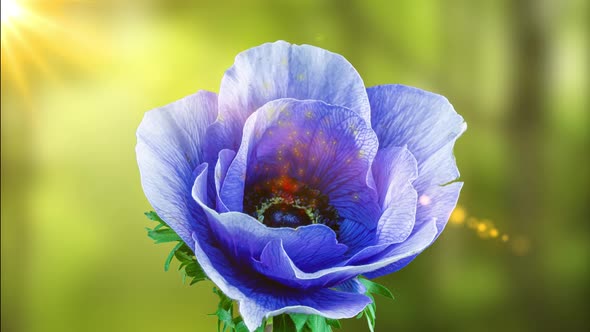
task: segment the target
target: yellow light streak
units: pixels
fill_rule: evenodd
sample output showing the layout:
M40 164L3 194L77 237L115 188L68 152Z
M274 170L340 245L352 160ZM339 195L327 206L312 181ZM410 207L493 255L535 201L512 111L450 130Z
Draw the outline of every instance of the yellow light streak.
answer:
M507 243L514 253L515 254L521 256L528 254L531 248L531 242L526 236L517 236L512 242L508 234L502 232L495 226L494 222L488 219L481 219L469 215L465 207L458 204L450 216L448 223L456 227L463 226L475 232L480 239L494 239L503 243Z

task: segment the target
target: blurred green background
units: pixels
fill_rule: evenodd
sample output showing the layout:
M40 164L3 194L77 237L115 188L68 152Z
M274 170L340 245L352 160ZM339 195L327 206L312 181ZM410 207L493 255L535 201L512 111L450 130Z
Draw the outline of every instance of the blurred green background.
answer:
M368 86L390 82L411 85L446 95L470 127L456 145L456 156L465 184L460 201L461 211L434 245L401 272L379 279L396 294L396 301L378 300L377 331L447 330L452 331L587 331L590 327L590 277L588 55L588 0L549 1L471 0L431 1L103 1L18 1L19 9L2 0L1 177L2 331L211 331L217 327L212 313L217 303L210 284L183 285L178 272L163 272L163 263L169 248L149 241L143 227L152 226L142 213L151 209L142 191L135 159L135 131L145 111L203 89L217 91L222 76L238 52L259 44L280 39L316 45L344 55L357 69ZM364 321L345 320L342 331L368 331Z

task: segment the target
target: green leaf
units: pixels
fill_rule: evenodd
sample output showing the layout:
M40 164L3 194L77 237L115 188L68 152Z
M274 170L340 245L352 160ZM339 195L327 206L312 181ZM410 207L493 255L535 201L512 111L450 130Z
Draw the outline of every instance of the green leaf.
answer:
M199 278L195 277L189 284L189 286L191 286L196 283L207 279L206 277Z
M367 288L367 292L369 293L376 294L389 298L393 300L395 299L392 293L386 287L382 285L364 278L359 278L359 281Z
M184 283L187 277L192 278L190 285L203 280L207 279L207 277L197 260L191 248L154 212L150 211L145 213L148 218L159 223L153 229L147 228L148 236L155 241L156 244L160 243L177 242L177 243L167 257L164 264L165 271L169 270L171 262L175 258L180 262L179 269ZM219 299L217 310L212 315L218 316L217 332L247 332L248 329L240 316L234 318L234 301L214 286L213 292L218 295ZM274 331L294 331L295 327L287 315L283 315L282 319L277 320L277 329ZM255 332L263 332L267 323L264 322Z
M161 243L171 242L178 241L182 241L180 237L173 230L169 228L162 228L158 229L148 229L148 236L154 240L156 244Z
M220 308L219 307L215 314L218 318L221 321L226 324L233 325L233 319L231 313L227 310Z
M238 332L250 332L243 321L241 321L235 325L235 331Z
M190 262L195 260L194 256L190 251L190 247L188 252L183 248L186 247L186 244L182 243L182 246L176 251L175 256L180 262Z
M232 310L233 304L233 300L223 293L221 290L214 286L213 291L219 297L220 301L218 305L218 308L229 311Z
M273 317L273 332L291 332L295 331L295 327L294 323L289 317L287 314L282 314L277 316Z
M371 298L372 302L372 303L368 304L363 311L364 314L367 320L367 323L369 328L371 332L374 332L376 320L376 305L375 301L373 297L369 292L365 293Z
M183 242L179 242L172 250L168 256L166 260L164 266L164 270L167 272L169 270L170 264L175 255L176 251L183 245Z
M302 314L289 314L289 315L295 326L297 332L301 332L306 323L308 319L308 315Z
M186 265L185 270L187 276L198 279L205 279L206 275L200 266L196 261L194 261Z
M391 299L395 299L393 295L386 287L375 282L369 280L363 277L359 277L359 281L366 287L366 295L372 299L372 303L368 304L362 312L357 315L357 319L365 316L367 320L367 323L371 332L374 332L376 321L376 305L375 300L372 294L377 294Z
M167 224L158 216L156 212L152 211L150 211L143 213L151 220L156 221L167 226Z
M307 322L307 326L314 332L331 332L331 328L330 327L327 323L325 318L318 315L309 315Z
M326 318L326 323L332 327L340 329L341 328L341 324L339 320L334 319L330 319Z
M192 285L200 281L208 279L206 275L198 263L191 248L183 242L181 238L154 212L151 211L144 214L151 220L159 222L159 224L153 229L147 228L148 236L154 240L156 244L161 243L174 242L178 242L168 256L164 264L165 271L168 271L173 258L175 257L180 263L179 268L182 278L182 282L185 283L187 277L192 278L190 285Z

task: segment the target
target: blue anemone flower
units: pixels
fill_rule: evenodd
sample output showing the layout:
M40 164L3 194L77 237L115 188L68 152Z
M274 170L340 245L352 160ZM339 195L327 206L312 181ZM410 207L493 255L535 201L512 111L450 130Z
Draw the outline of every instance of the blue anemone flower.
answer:
M442 231L458 199L462 183L454 181L460 176L453 156L454 143L467 127L464 121L443 96L402 85L384 85L367 88L353 66L343 57L320 48L278 41L261 45L240 53L222 79L219 94L202 91L146 113L138 129L136 151L144 192L155 210L191 248L207 276L229 297L239 302L239 310L247 327L253 331L266 318L285 313L315 314L333 319L352 318L371 302L358 278L361 274L371 279L403 268L434 241Z

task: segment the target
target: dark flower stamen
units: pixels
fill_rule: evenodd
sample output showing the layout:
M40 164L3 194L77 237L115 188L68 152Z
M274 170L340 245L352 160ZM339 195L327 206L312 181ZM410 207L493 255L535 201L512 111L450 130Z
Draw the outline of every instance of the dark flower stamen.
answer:
M253 216L266 225L270 227L290 227L295 228L301 226L313 224L324 224L338 232L338 228L340 219L336 210L329 203L328 197L322 194L318 191L300 183L294 179L283 176L282 177L264 182L265 183L255 185L246 196L244 206L245 212Z

